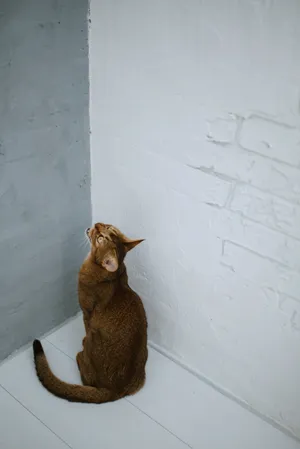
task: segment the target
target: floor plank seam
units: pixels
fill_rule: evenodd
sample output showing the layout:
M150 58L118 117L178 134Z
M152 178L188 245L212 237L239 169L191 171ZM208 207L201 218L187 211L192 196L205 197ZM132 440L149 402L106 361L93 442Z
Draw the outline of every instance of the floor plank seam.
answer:
M63 323L61 323L37 338L41 340L45 339L46 341L48 337L49 337L53 334L58 331L66 325L67 325L76 320L81 314L81 312L77 312L76 315L66 319ZM25 344L20 347L7 356L6 358L0 361L0 367L6 363L12 360L27 350L31 347L32 347L33 340Z
M62 354L66 356L71 360L74 362L75 362L75 355L74 358L70 356L70 355L65 352L60 348L54 344L54 343L47 339L45 339L50 345L56 349Z
M241 401L220 388L200 374L190 368L182 363L170 354L163 348L149 340L149 346L155 351L165 357L173 363L191 374L199 380L199 381L204 383L222 395L226 397L261 420L270 425L274 428L279 431L286 436L292 439L298 443L300 443L300 438L298 438L290 431L277 423L273 420L261 414L256 410L250 406L246 404ZM75 361L75 360L59 348L46 338L46 339L50 344L72 360ZM181 441L187 445L189 444L183 441ZM129 401L132 405L136 406ZM157 422L150 417L153 421ZM142 413L144 411L140 410Z
M12 398L23 408L32 416L46 428L54 435L64 444L69 448L72 449L74 448L71 446L62 438L49 427L37 416L29 409L19 400L8 390L1 384L0 383L0 388L1 388L7 393L8 393L11 398Z
M135 404L131 402L128 398L125 398L126 401L144 415L146 416L162 428L178 440L186 446L190 448L191 449L193 449L193 447L179 437L163 425L158 421L149 415L139 407Z
M182 443L186 445L188 447L192 449L193 449L193 447L179 437L159 422L149 415L135 404L131 402L128 398L124 398L126 401L128 403L150 419L166 431ZM66 356L75 363L75 360L54 344L50 341L46 339L46 341L52 345L53 347Z
M253 425L255 431L261 432L268 437L269 434L274 443L277 439L288 438L285 444L274 445L280 449L286 445L294 449L292 440L299 444L300 438L294 434L292 429L285 428L271 419L262 415L246 403L235 397L229 392L223 390L222 386L215 385L213 381L183 362L180 358L162 346L160 346L150 340L148 343L149 348L156 364L156 369L160 366L177 376L178 380L183 378L189 380L193 386L193 394L195 387L197 390L197 382L200 382L198 386L200 394L207 391L207 401L219 394L219 400L225 411L236 410L235 414L238 414L238 420L242 425L246 425L249 418L250 426ZM170 409L167 398L171 391L167 384L162 390L162 385L158 385L154 382L149 384L150 391L145 392L145 396L142 395L141 398L129 397L124 398L125 402L119 405L122 411L121 415L125 415L136 416L139 421L148 428L152 428L152 432L154 431L164 439L173 439L173 445L193 449L198 440L206 441L207 435L200 435L201 429L190 428L188 424L181 429L178 419L182 416L183 410L177 417L176 408L173 412L174 416L168 417ZM30 423L30 414L34 419L31 425L42 435L46 432L45 428L52 433L48 435L49 442L56 437L56 445L61 444L65 447L71 449L78 444L70 438L70 435L64 433L60 427L57 428L44 412L42 400L39 403L40 408L35 406L35 401L30 400L27 403L26 394L24 397L19 390L14 391L14 383L7 383L11 373L9 364L6 370L4 368L4 376L0 382L1 391L7 393L7 397L4 396L5 400L19 416ZM48 333L40 339L45 342L45 350L49 352L49 357L53 357L53 364L56 359L60 360L63 366L69 367L65 372L65 376L71 375L74 381L70 383L81 383L79 377L75 375L75 382L72 373L78 372L76 361L76 354L81 348L81 341L80 336L83 331L79 314L58 327L61 328L77 320L77 324L71 325L69 332L68 326L62 333L55 334L56 330ZM16 358L24 352L26 352L26 358L28 366L28 374L30 365L32 365L30 369L33 369L32 351L27 345L4 361L2 365ZM38 383L31 379L30 384L38 398L40 392L38 389ZM57 403L55 407L57 412L63 408L64 404ZM159 412L155 401L159 401L160 405L164 411ZM19 366L17 361L11 366L11 370L14 366L14 373ZM189 408L189 402L183 402L187 412ZM191 404L194 408L198 407L196 397L195 401ZM158 397L154 392L157 386L160 393ZM102 414L106 415L105 408L100 406ZM231 432L239 434L232 424L233 428ZM152 374L152 367L152 358L149 369ZM176 405L171 398L172 408ZM251 414L254 417L259 421L253 421L254 418L250 418ZM248 419L245 411L250 414ZM276 434L272 428L281 434ZM39 421L43 426L37 425ZM130 404L131 409L125 404ZM223 418L220 414L219 421ZM79 410L79 418L82 412ZM265 428L259 422L264 423ZM215 436L208 440L214 440ZM187 377L191 374L193 378ZM209 394L207 387L211 390ZM241 408L239 413L237 407ZM166 398L164 392L166 388ZM117 407L116 412L120 411ZM269 430L266 429L268 424ZM66 360L63 356L67 356ZM27 411L29 415L25 415Z
M177 357L169 353L169 351L151 341L148 341L148 345L154 350L163 356L195 377L201 382L202 382L223 396L235 403L261 420L274 428L286 436L292 439L298 443L300 443L300 438L298 437L290 430L281 425L272 418L264 415L249 404L244 402L209 379L189 366L180 361Z

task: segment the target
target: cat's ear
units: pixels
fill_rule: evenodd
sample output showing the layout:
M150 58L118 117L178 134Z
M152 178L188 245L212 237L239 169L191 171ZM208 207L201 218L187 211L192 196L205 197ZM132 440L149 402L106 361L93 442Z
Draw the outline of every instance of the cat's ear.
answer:
M132 240L125 237L123 241L124 246L126 250L126 252L128 252L138 245L138 244L142 243L145 239Z
M101 263L102 267L104 268L109 272L116 272L119 266L118 259L116 254L115 251L110 251L112 252L107 253L103 259Z

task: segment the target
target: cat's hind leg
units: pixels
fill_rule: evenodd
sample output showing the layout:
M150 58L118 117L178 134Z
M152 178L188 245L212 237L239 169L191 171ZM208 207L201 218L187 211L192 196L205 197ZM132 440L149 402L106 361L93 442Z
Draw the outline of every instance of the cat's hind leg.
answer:
M97 382L96 375L95 371L91 363L84 352L85 351L82 351L77 354L76 359L78 367L80 372L81 378L83 385L93 386L97 386Z

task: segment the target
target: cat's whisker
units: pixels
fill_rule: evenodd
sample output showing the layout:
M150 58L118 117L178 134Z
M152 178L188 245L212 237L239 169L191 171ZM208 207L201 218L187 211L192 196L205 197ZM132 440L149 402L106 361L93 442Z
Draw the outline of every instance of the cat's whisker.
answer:
M90 243L87 237L85 235L85 237L81 239L79 243L79 247L81 248L89 246Z

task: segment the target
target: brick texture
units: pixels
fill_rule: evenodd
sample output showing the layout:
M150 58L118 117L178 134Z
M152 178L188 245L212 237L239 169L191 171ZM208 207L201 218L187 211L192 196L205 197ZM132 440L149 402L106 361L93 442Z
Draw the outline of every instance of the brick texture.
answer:
M150 339L213 383L246 403L300 439L300 401L299 397L300 355L300 100L299 26L300 6L299 0L249 1L184 1L112 2L91 2L96 25L91 32L91 104L92 198L94 219L106 219L117 224L129 234L147 238L145 243L127 259L133 286L142 293L148 311ZM103 185L109 187L103 195Z

